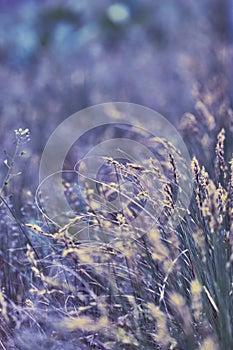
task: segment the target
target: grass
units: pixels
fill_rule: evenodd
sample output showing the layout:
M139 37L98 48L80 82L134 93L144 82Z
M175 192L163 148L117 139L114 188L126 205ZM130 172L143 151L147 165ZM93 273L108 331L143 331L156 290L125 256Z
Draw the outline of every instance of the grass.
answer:
M1 190L1 239L0 346L4 349L90 349L115 350L185 349L216 350L231 349L233 341L233 166L231 132L219 127L205 100L197 98L196 114L186 114L181 124L184 138L193 130L193 138L190 143L194 156L191 164L184 164L184 172L178 173L175 160L179 156L174 147L159 138L153 147L160 161L160 169L152 159L145 160L144 164L126 164L120 160L103 159L107 166L114 167L114 172L125 179L135 190L131 206L124 206L120 212L109 213L109 198L117 194L124 198L129 199L129 189L121 187L117 181L98 181L99 194L105 199L101 202L88 186L83 194L86 203L84 209L75 195L73 183L65 182L64 187L68 199L75 204L77 215L70 218L68 223L57 227L42 216L30 214L19 219L9 196L9 183L14 175L14 163L22 153L21 148L30 136L23 129L15 132L16 146L14 155L5 162L8 171ZM185 207L177 194L184 189L181 185L186 170L188 175L192 168L193 195L189 208ZM23 203L31 209L36 203ZM209 156L206 150L212 148ZM179 218L178 224L174 218Z

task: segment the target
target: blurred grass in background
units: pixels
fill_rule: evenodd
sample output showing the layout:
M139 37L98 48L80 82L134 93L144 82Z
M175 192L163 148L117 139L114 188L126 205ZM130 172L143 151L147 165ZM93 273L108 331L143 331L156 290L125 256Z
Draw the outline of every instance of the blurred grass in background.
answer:
M30 128L32 135L31 151L34 156L34 162L38 164L37 156L41 153L50 134L59 123L73 113L90 105L111 101L125 101L141 104L155 109L177 125L184 112L194 110L192 91L194 83L216 85L216 75L225 92L231 70L229 49L230 39L230 1L205 0L200 2L181 0L174 0L114 1L103 0L96 2L89 0L43 1L0 1L0 84L1 88L0 103L1 108L0 125L1 144L8 148L11 141L8 136L8 132L16 128ZM31 178L29 183L34 184Z
M170 119L175 119L192 107L191 89L196 80L204 80L207 76L212 77L218 73L225 74L227 69L225 50L225 45L230 37L230 19L227 14L227 1L215 1L206 0L198 2L180 0L174 1L107 1L55 1L21 1L1 2L0 27L1 96L3 126L7 127L12 123L33 123L35 128L40 127L45 138L62 119L82 108L98 103L109 101L128 101L145 105L158 110Z

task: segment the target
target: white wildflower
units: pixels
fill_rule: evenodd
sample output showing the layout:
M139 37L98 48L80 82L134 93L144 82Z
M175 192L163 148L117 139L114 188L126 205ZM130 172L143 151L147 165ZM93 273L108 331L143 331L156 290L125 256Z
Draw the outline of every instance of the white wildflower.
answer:
M24 129L20 128L15 130L14 130L17 140L22 142L26 142L30 141L30 132L28 128Z

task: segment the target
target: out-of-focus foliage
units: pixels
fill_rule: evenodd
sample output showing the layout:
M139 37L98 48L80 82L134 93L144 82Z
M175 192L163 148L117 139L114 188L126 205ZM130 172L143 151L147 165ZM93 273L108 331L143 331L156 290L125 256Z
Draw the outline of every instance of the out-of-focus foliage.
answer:
M47 139L58 123L80 109L94 104L111 101L124 101L138 103L155 109L176 124L186 110L193 111L192 88L196 81L213 84L215 75L229 77L228 50L224 43L227 39L227 30L221 23L226 22L225 7L218 5L218 1L205 0L200 2L182 0L134 1L67 1L52 0L48 1L21 1L1 2L0 23L0 82L1 86L0 103L1 108L0 127L1 143L7 148L11 143L6 131L21 127L30 127L32 135L31 157L28 174L32 174L31 165L38 164L38 160ZM33 187L35 174L25 180Z

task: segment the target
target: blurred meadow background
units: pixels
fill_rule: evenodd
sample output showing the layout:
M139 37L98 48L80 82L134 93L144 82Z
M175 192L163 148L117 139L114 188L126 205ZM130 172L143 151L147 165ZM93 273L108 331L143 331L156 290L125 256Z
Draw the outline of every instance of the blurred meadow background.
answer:
M230 45L232 40L232 4L230 0L218 1L214 0L194 1L189 0L165 1L106 1L31 1L1 1L0 21L1 107L1 140L3 144L9 139L8 130L29 127L32 134L32 142L30 146L33 154L40 153L49 135L60 122L78 110L99 103L111 101L123 101L141 104L156 110L177 125L185 112L194 110L193 91L195 84L217 90L220 84L227 89L231 83Z
M229 165L233 150L233 113L231 109L233 86L232 82L233 0L130 0L114 1L72 0L8 1L0 0L0 195L0 290L0 349L71 349L133 350L138 349L173 349L230 350L233 345L232 325L233 319L232 289L233 203L233 162ZM149 107L164 115L180 132L193 158L192 168L195 191L187 221L168 237L158 230L146 238L151 242L137 240L128 257L117 253L119 247L105 247L101 257L87 245L77 252L77 242L69 237L69 230L73 223L58 232L39 215L34 199L38 181L39 162L47 140L56 127L70 115L86 107L109 101L131 102ZM165 192L172 202L172 189L164 188ZM114 270L119 263L124 267L124 271ZM169 239L172 243L172 248L162 244ZM213 230L218 232L217 238L213 240ZM132 230L131 224L125 227L126 232ZM105 270L101 265L115 268ZM181 263L174 267L182 255ZM114 274L116 281L110 280Z

